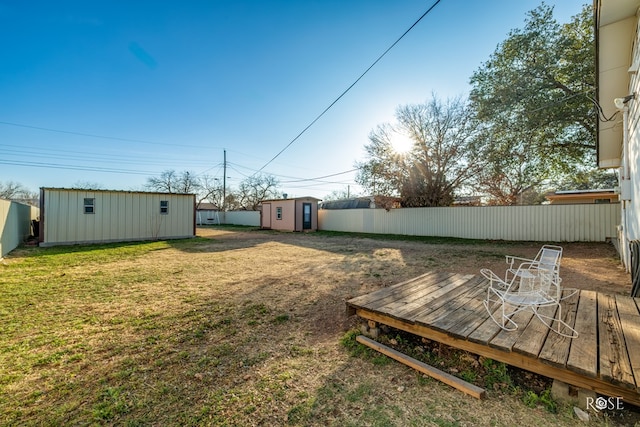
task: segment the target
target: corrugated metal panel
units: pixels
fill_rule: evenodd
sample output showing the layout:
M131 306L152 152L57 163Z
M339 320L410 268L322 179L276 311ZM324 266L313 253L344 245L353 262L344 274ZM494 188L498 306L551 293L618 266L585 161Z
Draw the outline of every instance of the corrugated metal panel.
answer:
M39 209L31 206L6 200L0 199L0 257L5 255L25 241L31 234L31 220L36 219L39 214Z
M44 237L43 246L62 244L180 238L193 236L194 206L194 195L92 190L44 189ZM84 198L94 199L94 214L84 214ZM160 211L160 201L168 201L168 213L163 215Z
M577 205L505 206L485 207L417 208L393 209L389 211L381 209L320 210L318 214L320 230L428 236L453 237L486 240L539 241L604 241L608 238L616 237L616 229L620 216L620 204L581 204Z

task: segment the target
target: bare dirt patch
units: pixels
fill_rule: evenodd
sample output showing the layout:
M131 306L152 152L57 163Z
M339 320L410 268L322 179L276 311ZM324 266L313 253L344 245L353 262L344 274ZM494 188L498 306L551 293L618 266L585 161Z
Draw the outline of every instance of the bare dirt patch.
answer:
M388 240L355 236L289 233L253 230L239 231L227 231L223 229L202 228L198 232L199 236L216 240L211 246L203 247L201 251L212 251L210 258L215 259L217 251L226 261L218 274L232 279L243 288L240 294L281 305L283 309L304 313L302 321L307 323L317 337L334 336L353 321L344 315L344 302L353 297L432 271L454 272L466 274L478 274L481 268L488 268L500 274L506 269L505 254L529 258L535 257L541 243L519 242L432 244L419 241ZM609 293L629 294L631 289L630 277L621 266L617 253L610 243L563 243L564 253L561 272L563 286ZM234 289L233 294L238 297L238 292Z

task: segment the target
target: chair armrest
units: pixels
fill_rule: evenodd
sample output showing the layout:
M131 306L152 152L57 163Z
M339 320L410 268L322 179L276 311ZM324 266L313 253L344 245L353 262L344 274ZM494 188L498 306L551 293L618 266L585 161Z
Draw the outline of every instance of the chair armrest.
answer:
M520 257L507 255L506 258L508 263L513 261L509 261L511 260L517 260L525 262L536 262L535 260L531 259L524 258Z
M531 259L524 258L515 256L511 256L507 255L506 258L506 263L510 265L510 269L511 267L512 269L515 262L516 261L531 263L536 263L536 261Z
M487 269L481 269L480 271L483 276L490 281L490 288L502 290L506 290L510 287L509 283L504 281L491 270Z
M509 282L508 277L528 277L537 275L538 266L538 262L525 262L518 264L520 265L516 268L511 267L506 270L505 281Z

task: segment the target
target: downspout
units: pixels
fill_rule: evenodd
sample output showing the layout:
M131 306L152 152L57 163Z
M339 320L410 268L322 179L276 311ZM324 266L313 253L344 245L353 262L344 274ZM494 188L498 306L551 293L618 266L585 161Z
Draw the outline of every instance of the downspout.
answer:
M622 180L630 180L629 164L628 155L628 140L629 136L628 127L628 113L629 107L625 104L622 110L623 114L623 144L622 175Z

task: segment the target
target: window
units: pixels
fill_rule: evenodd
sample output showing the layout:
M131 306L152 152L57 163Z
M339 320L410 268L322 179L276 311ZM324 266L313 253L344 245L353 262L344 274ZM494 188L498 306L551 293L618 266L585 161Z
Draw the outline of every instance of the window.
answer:
M278 220L282 220L282 207L277 207L276 210L276 219Z
M160 214L168 214L168 201L160 201Z
M95 212L95 198L84 198L84 214L94 214Z

